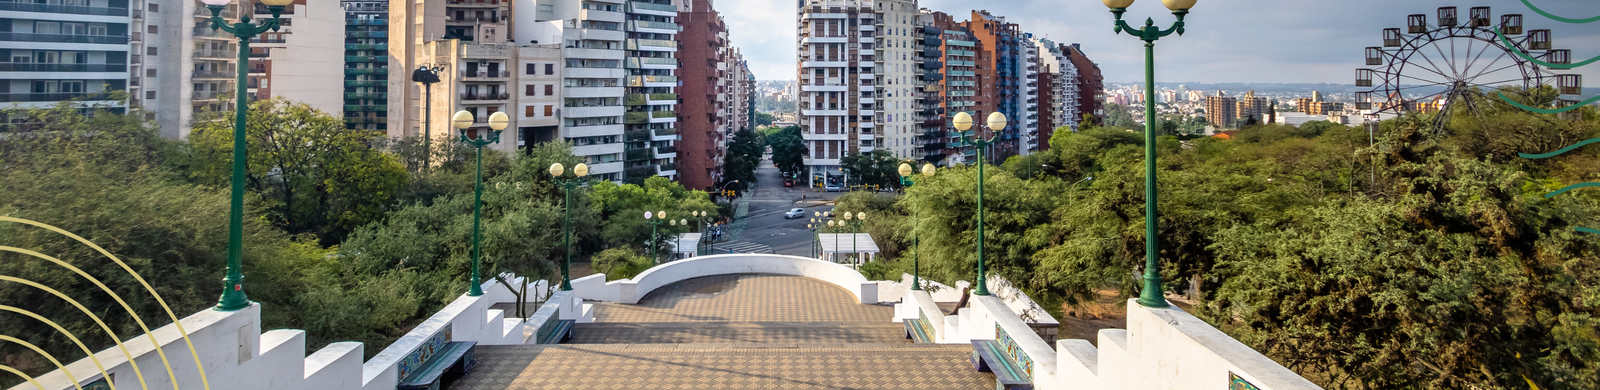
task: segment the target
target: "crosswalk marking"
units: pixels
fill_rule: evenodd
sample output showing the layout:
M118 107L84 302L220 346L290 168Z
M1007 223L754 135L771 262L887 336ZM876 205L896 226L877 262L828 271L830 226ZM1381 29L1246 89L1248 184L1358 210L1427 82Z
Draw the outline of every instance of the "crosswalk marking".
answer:
M710 254L748 253L773 253L771 246L749 242L733 241L735 242L720 243L716 245Z

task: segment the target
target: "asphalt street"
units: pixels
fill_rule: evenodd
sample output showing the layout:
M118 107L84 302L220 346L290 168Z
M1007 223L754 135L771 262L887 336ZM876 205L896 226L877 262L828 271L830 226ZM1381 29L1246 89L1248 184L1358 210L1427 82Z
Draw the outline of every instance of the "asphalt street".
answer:
M813 238L812 232L805 227L815 211L830 211L833 207L832 200L843 192L828 193L817 189L808 189L798 182L796 187L784 188L780 174L771 161L770 154L765 156L756 173L759 182L738 201L748 202L749 213L737 221L730 229L731 241L748 242L770 246L774 253L809 257ZM785 219L786 211L799 206L805 210L805 218ZM799 204L803 200L828 202L823 204Z

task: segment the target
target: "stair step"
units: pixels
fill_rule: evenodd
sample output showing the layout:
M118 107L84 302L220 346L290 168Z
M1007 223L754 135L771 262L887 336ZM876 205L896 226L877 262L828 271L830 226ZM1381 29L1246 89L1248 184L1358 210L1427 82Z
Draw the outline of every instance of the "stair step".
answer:
M578 324L574 329L571 344L803 344L890 344L907 343L902 325L894 323L785 322L707 322L681 323L592 323Z

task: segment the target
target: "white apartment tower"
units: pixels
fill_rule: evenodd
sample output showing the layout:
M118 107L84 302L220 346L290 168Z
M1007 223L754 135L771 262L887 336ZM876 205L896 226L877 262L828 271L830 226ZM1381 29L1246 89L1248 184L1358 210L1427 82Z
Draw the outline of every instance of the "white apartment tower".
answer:
M918 52L921 45L916 42L915 29L920 12L916 0L879 0L874 7L877 11L873 45L875 52L878 87L875 97L878 118L873 129L877 147L891 152L899 159L914 159L913 152L917 147L915 140L917 135L915 117L917 94Z
M808 185L847 184L839 160L851 153L867 153L877 148L876 128L877 124L878 71L874 50L878 13L873 0L800 0L797 15L798 45L799 115L798 122L810 153L803 161L807 167Z
M1083 115L1078 109L1079 85L1079 71L1061 46L1047 39L1035 38L1030 41L1038 51L1039 57L1040 72L1048 73L1055 78L1052 91L1044 91L1052 96L1050 107L1040 107L1045 111L1042 115L1052 115L1054 127L1067 126L1076 132ZM1049 139L1039 139L1039 143L1048 145Z
M1020 45L1022 57L1019 64L1023 69L1020 73L1023 79L1018 81L1022 88L1021 93L1017 94L1017 106L1021 108L1020 117L1017 122L1021 131L1021 142L1018 148L1018 155L1028 155L1038 151L1040 142L1048 143L1048 140L1040 140L1039 117L1040 113L1038 75L1040 71L1040 51L1038 46L1023 41Z

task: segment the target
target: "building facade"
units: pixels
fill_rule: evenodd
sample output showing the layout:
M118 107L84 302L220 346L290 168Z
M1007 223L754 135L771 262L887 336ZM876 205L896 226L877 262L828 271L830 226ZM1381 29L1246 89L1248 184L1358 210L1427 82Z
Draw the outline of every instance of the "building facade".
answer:
M1076 102L1079 114L1092 114L1097 122L1103 120L1105 115L1104 108L1105 96L1104 92L1103 79L1100 68L1082 52L1079 44L1073 44L1060 46L1062 52L1072 63L1078 72L1077 85L1078 96Z
M63 100L82 99L81 105L91 105L126 111L121 102L114 102L110 91L127 91L136 94L140 89L138 76L142 63L136 50L144 46L142 3L131 4L126 0L82 0L49 2L0 2L0 89L0 104L12 107L50 107Z
M680 183L690 189L710 189L721 184L725 147L728 138L738 129L732 121L729 84L729 75L734 71L727 62L731 46L727 39L726 25L710 0L694 0L685 2L688 9L679 13L678 22L684 29L677 35L682 46L678 59L684 65L680 73L683 86L679 88L679 95L686 102L692 101L700 104L683 104L678 112L679 121L677 154L680 158L677 168Z
M891 152L895 157L903 160L916 158L918 121L916 120L918 59L921 46L917 41L916 26L920 13L916 0L880 0L873 6L877 12L872 29L863 29L862 33L864 37L869 35L875 38L872 43L876 62L873 78L879 86L872 99L878 116L871 127L863 126L863 142L870 137L877 147Z
M1237 117L1238 99L1226 96L1225 92L1218 90L1216 96L1206 97L1205 114L1208 123L1215 127L1220 129L1233 127Z
M872 37L863 38L863 31L871 32L876 24L876 11L873 0L802 0L797 10L799 103L799 126L810 153L802 160L807 168L808 185L847 184L839 161L848 154L871 152L876 144L873 134L862 135L863 123L869 128L875 127L876 63Z
M348 127L352 129L387 132L388 122L388 71L389 59L387 50L388 42L388 1L341 0L345 18L344 29L344 38L343 116ZM393 70L408 77L411 69L401 68Z

